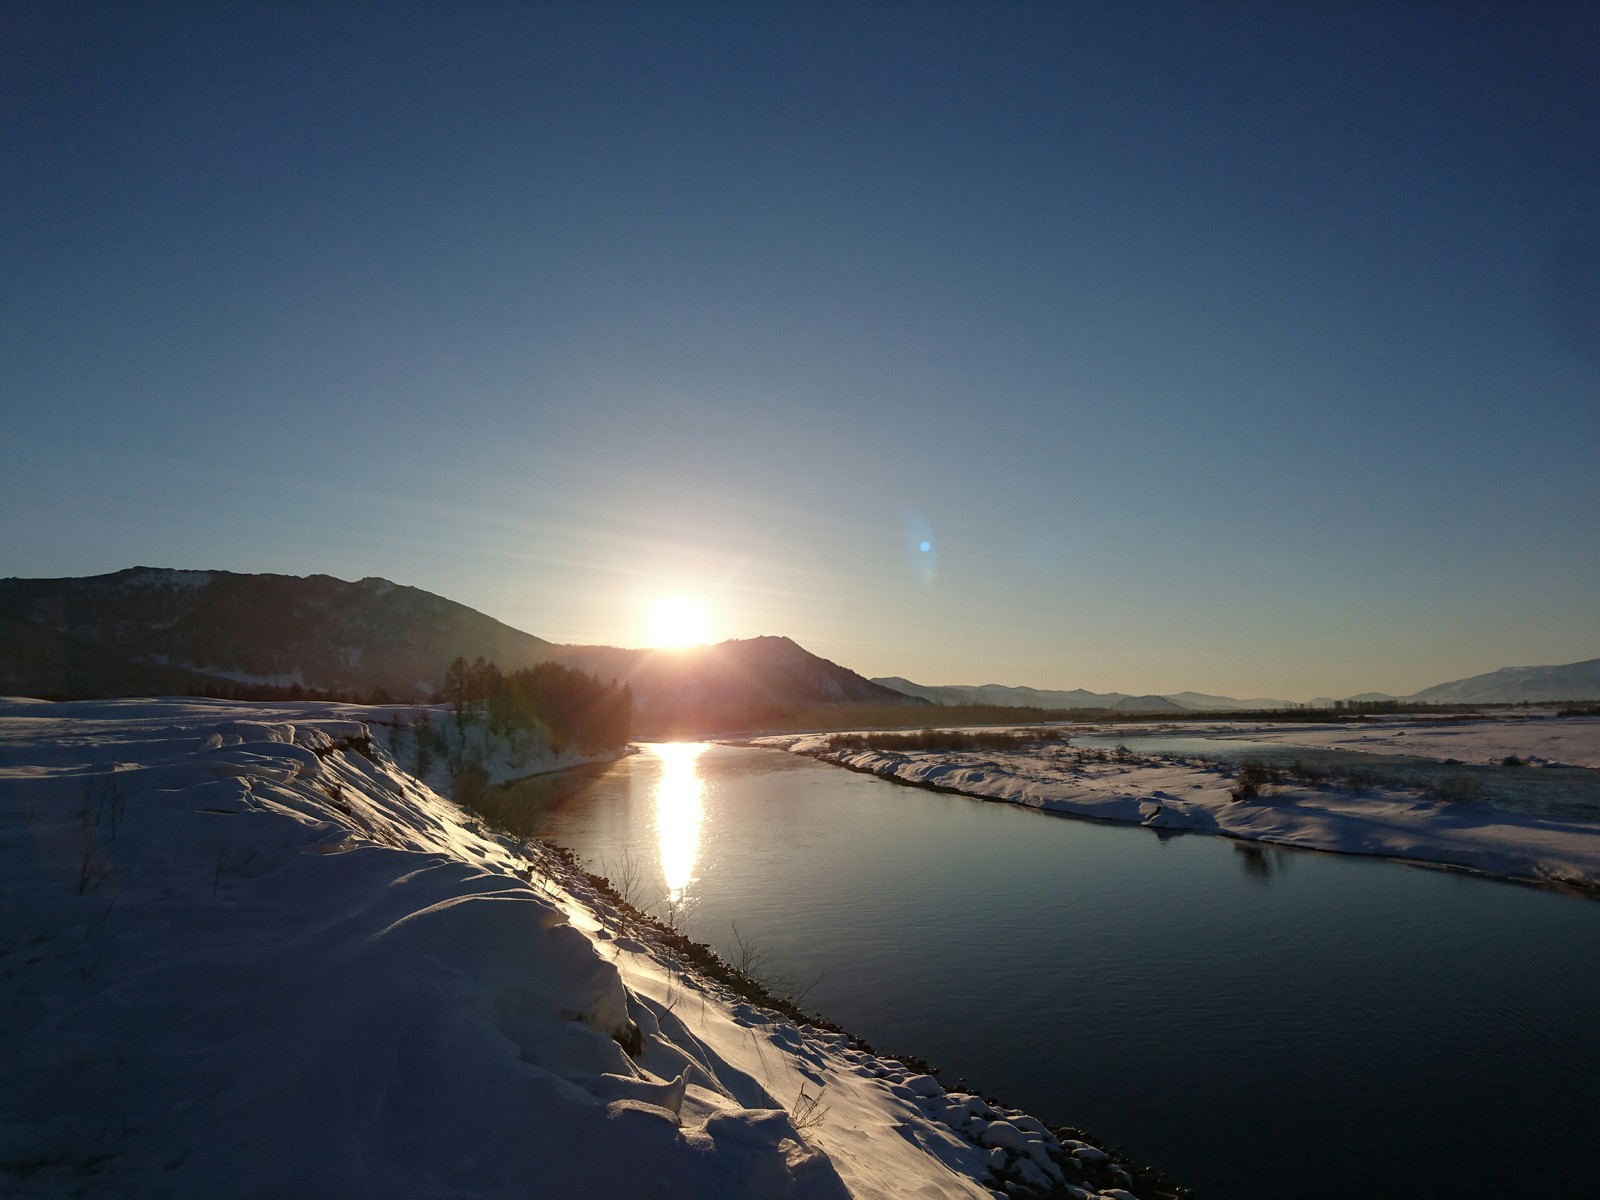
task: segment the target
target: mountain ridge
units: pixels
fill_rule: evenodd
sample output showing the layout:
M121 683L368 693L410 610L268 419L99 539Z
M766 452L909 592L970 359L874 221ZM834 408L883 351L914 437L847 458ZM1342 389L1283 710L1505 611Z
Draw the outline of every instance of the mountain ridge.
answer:
M1278 709L1291 707L1290 702L1272 699L1239 700L1195 692L1183 692L1170 695L1136 695L1118 692L1097 693L1082 689L1036 689L1031 687L994 684L976 685L922 685L897 676L875 677L872 681L940 705L983 705L1012 706L1048 709L1103 709L1119 712L1162 712Z
M1294 707L1292 702L1268 698L1239 699L1190 691L1161 695L1134 696L1121 692L1095 693L1084 689L1056 690L1004 685L924 685L897 676L877 677L873 681L942 706L978 704L1056 709L1090 708L1124 712L1133 711L1259 711ZM1309 702L1310 707L1329 707L1344 703L1381 703L1488 704L1534 702L1588 701L1600 698L1600 662L1599 658L1566 664L1507 668L1433 685L1404 697L1369 691L1341 699L1319 696Z
M383 691L400 700L426 699L437 691L452 659L485 657L507 672L550 660L631 686L640 712L724 714L832 703L983 705L1055 709L1100 708L1123 712L1243 711L1290 707L1290 702L1268 698L1240 699L1190 691L1161 696L1001 685L922 685L898 676L869 679L812 653L785 636L764 636L675 651L560 644L526 633L454 600L375 576L352 582L323 574L303 576L137 566L99 576L0 580L0 690L59 696L165 694L241 686L302 687L347 693ZM1505 668L1434 685L1405 697L1365 692L1346 701L1457 703L1576 702L1600 698L1600 658L1565 664Z
M0 581L0 690L61 697L300 687L348 695L384 693L400 701L426 700L439 691L452 660L484 658L506 672L553 661L632 687L636 710L657 717L691 717L705 727L747 720L752 713L845 702L910 705L922 704L811 653L787 637L759 637L673 651L563 645L533 636L443 596L373 576L354 582L330 577L138 567L98 576Z
M405 700L436 690L450 661L458 654L471 659L481 655L509 670L551 659L552 644L442 596L373 576L353 583L320 573L307 576L135 567L99 576L0 580L0 616L46 629L72 645L94 647L116 659L124 676L129 667L144 668L157 677L170 670L214 683L370 691L379 687ZM0 686L14 687L42 677L42 691L76 691L61 684L82 681L82 671L61 670L61 683L51 679L51 663L35 661L22 671L10 644L0 659Z

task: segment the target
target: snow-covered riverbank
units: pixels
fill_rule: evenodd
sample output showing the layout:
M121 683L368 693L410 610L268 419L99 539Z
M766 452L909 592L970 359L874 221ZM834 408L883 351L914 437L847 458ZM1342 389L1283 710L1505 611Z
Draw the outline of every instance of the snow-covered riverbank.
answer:
M1029 749L965 752L832 748L829 734L767 736L750 740L749 745L806 754L833 764L899 782L1032 807L1051 813L1142 825L1157 830L1200 832L1332 852L1383 856L1469 870L1512 879L1600 888L1600 823L1537 817L1503 811L1487 804L1445 801L1417 789L1373 785L1356 787L1289 781L1264 787L1256 797L1235 801L1232 776L1216 765L1179 757L1167 760L1084 751L1051 741ZM1513 745L1503 734L1480 735L1477 745ZM1421 731L1396 726L1386 743ZM1456 744L1465 750L1465 730Z
M853 1047L845 1036L788 1021L693 973L547 848L494 834L401 769L351 706L177 701L0 702L0 1011L0 1194L141 1196L988 1197L990 1183L1125 1198L1133 1193L1093 1146L1060 1141L1035 1120L944 1089L932 1078Z
M1206 730L1226 730L1258 740L1295 746L1402 755L1471 763L1496 763L1513 756L1529 766L1567 765L1600 769L1600 717L1557 717L1539 710L1509 710L1500 716L1477 719L1397 716L1350 723L1310 726L1250 723L1225 723L1200 727Z

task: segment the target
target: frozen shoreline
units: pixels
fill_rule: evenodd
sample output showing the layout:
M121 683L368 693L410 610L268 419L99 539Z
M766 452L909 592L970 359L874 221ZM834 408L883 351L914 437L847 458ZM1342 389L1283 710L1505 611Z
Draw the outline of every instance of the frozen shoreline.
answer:
M1600 768L1600 717L1556 718L1513 709L1496 716L1476 719L1400 716L1317 726L1254 722L1208 722L1197 725L1138 725L1117 727L1131 735L1161 731L1180 735L1197 732L1220 732L1285 746L1403 755L1440 761L1492 764L1513 756L1530 765Z
M1092 1145L1058 1138L1029 1116L944 1090L934 1078L855 1048L845 1035L784 1019L697 973L547 847L498 834L400 769L352 706L169 700L0 705L0 898L7 916L0 952L0 1051L9 1067L0 1088L0 1182L29 1194L183 1195L684 1197L987 1197L1002 1180L1027 1193L1129 1198L1128 1179Z
M1174 760L1094 760L1067 746L1015 751L944 752L830 748L828 734L758 736L742 744L800 754L895 782L1035 808L1047 813L1143 826L1151 829L1203 833L1322 851L1384 857L1543 884L1600 890L1600 823L1542 818L1503 811L1486 804L1438 801L1415 789L1375 786L1354 789L1296 783L1266 787L1258 798L1234 802L1231 777L1215 765ZM1285 746L1303 744L1285 732Z

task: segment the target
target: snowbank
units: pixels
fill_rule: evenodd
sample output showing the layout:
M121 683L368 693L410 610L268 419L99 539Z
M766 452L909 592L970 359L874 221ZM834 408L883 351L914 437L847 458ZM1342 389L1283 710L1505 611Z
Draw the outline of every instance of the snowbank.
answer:
M400 769L352 706L177 701L0 705L0 1005L0 1192L33 1196L588 1197L986 1197L996 1169L1021 1193L1062 1182L1068 1196L1115 1195L1128 1183L1093 1147L1059 1140L1032 1118L943 1090L933 1079L864 1052L842 1035L793 1024L692 973L546 848L495 835Z
M1503 811L1486 804L1439 801L1417 790L1378 786L1355 789L1292 783L1265 787L1257 798L1234 802L1231 777L1216 765L1186 760L1094 755L1057 743L1011 752L968 753L830 749L828 734L759 737L747 744L809 755L824 761L899 782L1032 807L1051 813L1142 825L1153 829L1210 833L1318 850L1390 857L1475 871L1505 878L1600 888L1600 823L1542 818Z

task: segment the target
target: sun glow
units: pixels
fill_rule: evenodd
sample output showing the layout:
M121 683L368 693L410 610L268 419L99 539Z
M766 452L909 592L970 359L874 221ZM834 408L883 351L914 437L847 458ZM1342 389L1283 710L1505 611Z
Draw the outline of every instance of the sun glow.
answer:
M704 784L698 773L698 759L707 748L707 743L667 743L650 748L662 762L662 771L655 793L656 808L655 819L660 868L668 889L668 900L675 905L683 903L687 889L693 880L704 814L703 800Z
M704 605L688 597L672 597L658 600L651 606L649 614L650 645L659 648L671 648L702 644L708 640L709 620Z

